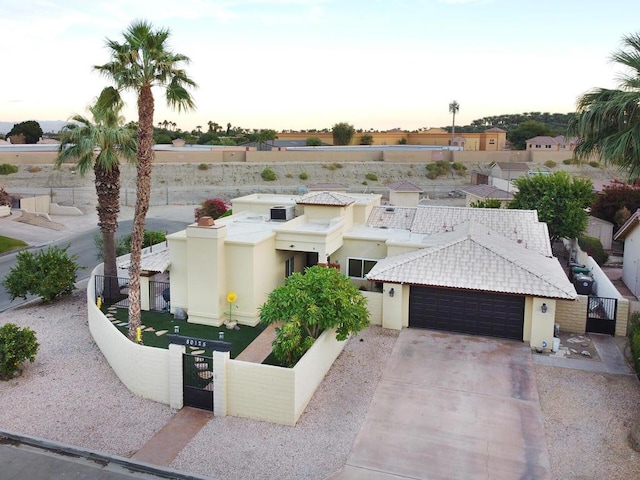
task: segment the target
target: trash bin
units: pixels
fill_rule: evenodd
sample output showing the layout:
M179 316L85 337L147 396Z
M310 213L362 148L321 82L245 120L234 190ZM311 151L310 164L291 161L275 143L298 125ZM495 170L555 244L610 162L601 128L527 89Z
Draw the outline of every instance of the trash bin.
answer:
M592 293L593 283L594 282L593 278L587 275L582 274L578 274L574 276L574 286L578 294L585 295L589 295Z
M586 275L590 274L590 269L583 266L573 266L575 267L571 267L571 277L572 281L578 274Z
M556 337L553 338L552 351L554 353L558 351L560 343L560 339Z

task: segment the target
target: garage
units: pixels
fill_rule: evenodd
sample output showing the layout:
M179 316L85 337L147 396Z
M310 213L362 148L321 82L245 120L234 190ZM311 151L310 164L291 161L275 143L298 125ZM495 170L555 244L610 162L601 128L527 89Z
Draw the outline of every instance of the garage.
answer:
M409 327L423 328L486 336L498 337L523 341L523 331L525 296L498 294L487 292L417 286L411 286L409 301Z

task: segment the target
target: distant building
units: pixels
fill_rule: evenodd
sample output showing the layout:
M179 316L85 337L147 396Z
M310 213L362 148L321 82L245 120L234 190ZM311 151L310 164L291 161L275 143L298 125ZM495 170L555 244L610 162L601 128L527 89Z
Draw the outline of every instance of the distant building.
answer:
M544 136L537 136L527 140L526 143L526 149L530 150L563 151L572 152L575 148L577 141L576 137L567 138L561 135L556 137Z

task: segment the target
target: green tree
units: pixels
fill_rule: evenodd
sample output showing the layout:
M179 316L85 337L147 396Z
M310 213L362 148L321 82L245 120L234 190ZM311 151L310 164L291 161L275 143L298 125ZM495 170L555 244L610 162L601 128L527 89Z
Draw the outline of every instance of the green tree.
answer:
M306 139L306 146L321 146L322 144L322 142L320 138L316 137L310 137Z
M61 296L70 294L74 291L77 275L77 271L80 267L76 261L78 255L69 255L67 251L69 246L65 248L52 247L33 253L27 250L18 253L16 264L12 267L2 283L12 300L19 297L25 299L28 294L38 295L46 302L51 302Z
M269 296L267 301L261 308L260 314L261 322L269 324L282 322L282 326L276 329L276 338L273 344L275 357L288 366L294 365L324 330L336 328L336 338L343 341L352 333L356 333L369 325L366 300L358 289L351 283L350 279L336 269L319 266L314 266L306 269L305 273L295 273L286 279L285 284L275 289Z
M111 61L95 68L113 81L118 91L133 91L137 97L138 120L137 141L137 158L136 201L132 232L132 243L129 296L129 338L133 341L141 321L140 278L140 265L145 223L150 201L153 152L153 134L155 102L153 92L154 87L163 89L168 106L175 108L179 111L194 109L195 105L187 88L196 88L196 83L189 77L182 66L190 61L188 56L170 51L168 44L170 33L168 29L154 29L152 25L145 21L134 21L123 34L124 43L107 39L106 45L110 49Z
M619 76L618 89L596 88L578 98L576 116L570 125L569 133L578 136L578 141L573 155L578 159L588 161L593 155L597 155L603 163L614 165L625 171L630 178L640 176L640 110L638 106L640 102L640 33L623 37L623 48L613 53L611 60L627 72Z
M537 174L516 179L514 183L518 190L514 195L513 201L509 204L509 208L520 209L537 210L539 220L547 224L552 244L559 238L577 238L585 229L588 222L588 215L585 210L594 200L593 186L590 180L586 179L575 178L566 172L560 171L550 175Z
M340 146L349 145L355 134L355 128L351 125L345 122L341 122L336 124L332 127L333 141L333 145Z
M25 136L25 143L30 144L35 144L39 141L43 134L42 128L38 122L33 120L27 121L15 124L9 132L8 131L7 137L10 137L14 135L19 135L21 134Z
M113 104L110 109L100 110L97 106L99 100L89 109L94 121L78 114L72 118L74 122L67 125L61 130L61 142L55 164L58 169L64 162L74 161L82 177L93 168L95 178L94 182L98 201L96 209L98 214L98 223L102 236L104 271L105 277L117 277L115 234L118 226L118 216L120 209L120 158L134 164L136 157L136 143L131 130L124 126L124 117L119 115L124 106L122 102ZM108 86L101 95L113 95ZM112 288L107 288L107 294Z
M360 145L372 145L374 141L374 139L372 135L370 134L365 134L360 137Z
M24 361L28 360L33 363L39 347L36 336L34 331L27 327L22 328L12 323L8 323L0 327L0 380L7 380L13 378L17 372L20 373L20 368Z

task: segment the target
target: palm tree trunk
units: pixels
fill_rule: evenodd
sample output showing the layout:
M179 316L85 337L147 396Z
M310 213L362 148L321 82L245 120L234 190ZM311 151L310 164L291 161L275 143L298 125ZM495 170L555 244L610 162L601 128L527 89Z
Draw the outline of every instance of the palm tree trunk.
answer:
M137 193L131 240L129 299L129 315L128 336L133 342L136 337L136 330L141 324L141 305L140 288L141 254L145 225L146 215L148 211L150 200L153 151L153 128L154 100L150 86L143 86L138 97L138 110L139 122L137 136L138 159L137 168Z
M120 179L120 171L118 163L107 170L97 161L94 166L96 192L98 199L97 212L99 221L98 225L102 233L103 245L104 274L105 280L103 295L104 299L108 301L119 299L120 293L117 278L115 235L118 226Z

